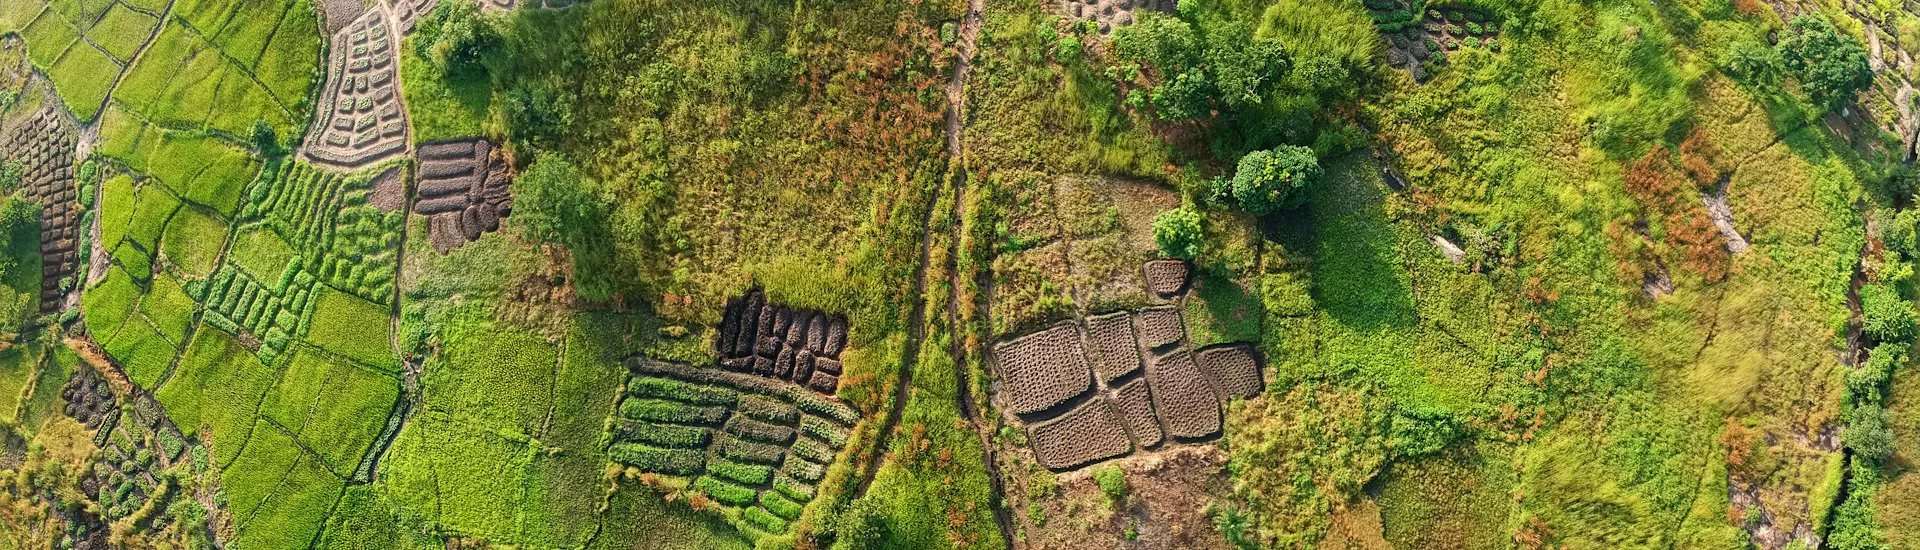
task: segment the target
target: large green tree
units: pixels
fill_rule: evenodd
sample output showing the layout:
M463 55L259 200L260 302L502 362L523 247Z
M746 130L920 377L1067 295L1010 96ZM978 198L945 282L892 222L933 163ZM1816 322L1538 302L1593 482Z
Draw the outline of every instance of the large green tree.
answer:
M1242 158L1230 183L1232 194L1244 210L1257 215L1261 215L1298 206L1305 199L1306 189L1318 180L1323 172L1312 149L1299 146L1283 145L1272 149L1251 152Z
M1872 74L1866 50L1857 39L1839 33L1832 24L1823 17L1805 15L1794 18L1789 25L1790 33L1779 45L1787 66L1799 80L1802 87L1813 100L1830 109L1838 108L1851 100L1855 94L1872 83Z

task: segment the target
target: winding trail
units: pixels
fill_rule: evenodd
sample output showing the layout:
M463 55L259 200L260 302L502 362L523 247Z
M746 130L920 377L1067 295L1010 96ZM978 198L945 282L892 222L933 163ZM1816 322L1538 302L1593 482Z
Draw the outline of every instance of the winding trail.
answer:
M970 0L967 12L961 22L954 73L945 90L948 106L945 118L949 171L951 175L953 198L949 214L951 225L950 243L954 248L948 269L951 278L947 303L948 326L955 334L949 340L948 352L955 371L957 407L977 435L982 448L984 467L989 478L991 493L996 496L990 503L1004 548L1015 549L1015 528L1011 511L1006 504L1006 490L992 438L992 431L968 384L971 378L967 352L958 333L971 329L962 325L961 311L966 273L958 263L965 229L964 212L968 203L968 166L962 137L965 127L967 84L978 48L978 40L984 20L984 0Z

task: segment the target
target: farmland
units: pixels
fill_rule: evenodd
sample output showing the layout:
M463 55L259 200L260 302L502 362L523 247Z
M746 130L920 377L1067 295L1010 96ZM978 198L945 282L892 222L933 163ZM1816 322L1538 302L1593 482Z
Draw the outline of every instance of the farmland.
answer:
M882 0L863 2L667 2L660 0L19 0L0 5L0 478L0 549L217 548L835 549L1358 548L1905 548L1920 542L1920 396L1917 138L1920 10L1898 3L1431 0Z

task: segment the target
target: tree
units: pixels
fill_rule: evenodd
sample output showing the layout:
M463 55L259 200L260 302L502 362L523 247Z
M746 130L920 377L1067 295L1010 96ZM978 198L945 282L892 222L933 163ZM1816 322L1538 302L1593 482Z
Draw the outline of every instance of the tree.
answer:
M1870 85L1873 77L1865 49L1857 39L1841 34L1824 17L1805 15L1794 18L1789 24L1790 34L1779 45L1787 67L1794 73L1813 100L1829 109L1837 108L1851 100L1856 93Z
M477 2L446 2L438 5L419 24L415 48L418 55L434 62L448 79L483 80L488 74L486 62L503 51L506 41L494 22L480 13Z
M1315 183L1323 173L1312 150L1301 146L1282 145L1271 150L1255 151L1242 158L1231 181L1234 196L1244 210L1257 215L1261 215L1298 206L1306 197L1305 189Z
M1895 450L1895 445L1892 432L1887 423L1886 412L1882 405L1876 403L1856 404L1849 416L1842 438L1847 447L1853 449L1856 455L1871 460L1878 461L1892 456Z
M1720 66L1727 74L1742 82L1753 85L1769 85L1778 83L1784 60L1780 52L1759 41L1747 40L1732 43L1720 59Z
M604 201L597 200L587 188L585 178L571 159L560 153L541 152L523 173L511 185L515 199L512 222L521 228L529 239L571 247L577 246L584 230L598 222Z
M1863 317L1863 330L1866 335L1880 342L1904 342L1914 337L1917 322L1915 314L1911 307L1898 293L1894 288L1882 283L1864 285L1859 293Z
M1165 211L1156 216L1153 226L1155 241L1162 254L1171 257L1190 260L1198 255L1204 235L1202 224L1203 216L1191 206L1182 207Z

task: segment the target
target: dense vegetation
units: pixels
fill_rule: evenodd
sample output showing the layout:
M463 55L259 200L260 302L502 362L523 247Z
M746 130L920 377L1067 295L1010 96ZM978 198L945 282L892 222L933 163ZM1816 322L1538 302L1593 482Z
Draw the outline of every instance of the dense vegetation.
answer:
M1462 0L908 0L803 2L622 0L436 3L203 0L22 0L0 4L0 503L0 548L833 548L1902 548L1920 545L1919 309L1920 222L1911 57L1920 56L1920 14L1896 4ZM1126 449L1071 468L1042 460L1043 429L1069 413L1105 422L1125 383L1151 380L1146 425L1167 421L1165 373L1209 349L1260 357L1248 392L1225 396L1214 434L1145 444L1139 423L1108 429ZM1138 363L1108 378L1053 377L1090 397L1014 411L1005 343L1106 318ZM337 167L309 155L318 125L412 146L362 166ZM321 90L400 79L395 113ZM425 146L487 142L469 172L422 162ZM399 33L391 44L353 33L357 6ZM435 217L421 211L432 178L464 209ZM1211 397L1231 382L1220 376L1183 389ZM1058 347L1106 345L1094 332Z

